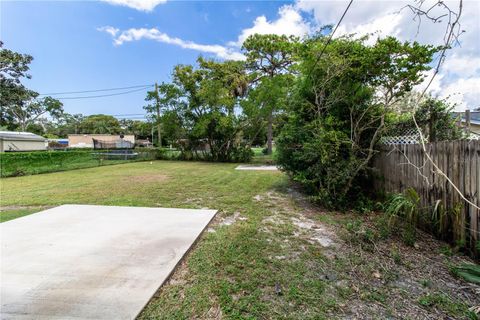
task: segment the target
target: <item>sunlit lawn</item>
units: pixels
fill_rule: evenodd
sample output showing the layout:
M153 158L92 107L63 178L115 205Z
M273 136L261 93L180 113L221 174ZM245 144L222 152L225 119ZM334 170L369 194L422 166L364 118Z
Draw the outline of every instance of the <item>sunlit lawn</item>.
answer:
M205 232L174 275L172 282L166 284L145 307L139 319L329 319L343 314L343 319L354 315L348 311L351 305L355 312L360 306L367 313L364 318L384 318L397 311L402 312L402 303L409 302L408 310L414 310L414 315L441 314L456 318L474 318L463 299L451 298L444 295L441 301L426 305L417 295L399 295L398 290L390 286L391 281L379 286L375 275L378 269L387 274L401 274L405 277L411 273L410 263L405 263L405 267L398 265L393 257L363 250L361 240L358 249L334 252L336 256L333 260L321 246L310 240L291 222L310 210L290 197L292 191L285 173L272 171L235 171L236 164L226 164L198 162L152 161L106 166L46 174L0 179L0 205L7 210L0 213L0 220L5 221L61 204L90 204L157 207L210 208L219 210L209 232ZM350 224L350 217L334 218L320 213L315 218L334 225ZM221 225L223 218L233 216L242 217L230 225ZM339 281L325 278L325 274L335 274ZM400 296L400 306L390 307ZM436 297L439 295L426 295L420 291L421 297ZM351 233L346 233L349 242L353 242ZM433 294L439 293L433 288Z
M214 305L220 306L224 313L236 317L240 315L258 317L268 314L268 301L258 300L261 293L260 285L274 286L275 281L268 266L267 253L275 250L275 246L267 242L266 235L259 231L262 219L268 212L268 205L253 199L256 195L263 194L269 190L283 189L288 181L283 173L267 171L235 171L236 164L222 164L195 162L153 161L100 167L47 174L0 179L1 205L5 207L26 206L52 206L70 203L133 206L196 208L212 208L220 210L217 219L237 213L248 219L227 227L220 227L216 233L205 233L188 260L190 285L182 287L184 297L180 299L176 294L179 288L174 286L167 287L163 294L148 305L142 317L176 318L180 319L200 316ZM3 220L33 211L17 209L1 213ZM231 295L237 292L249 292L237 301L231 301ZM290 269L298 276L302 274Z
M237 164L220 164L200 162L153 161L100 167L39 175L0 179L1 194L0 205L5 206L46 206L65 204L90 204L171 207L196 208L208 207L229 211L242 209L250 203L253 196L285 181L284 175L280 173L264 172L247 172L234 170Z

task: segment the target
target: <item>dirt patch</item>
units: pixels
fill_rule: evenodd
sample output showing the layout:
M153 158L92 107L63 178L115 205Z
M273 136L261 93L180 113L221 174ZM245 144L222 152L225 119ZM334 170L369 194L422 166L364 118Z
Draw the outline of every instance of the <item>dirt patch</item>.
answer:
M130 177L123 179L127 182L132 183L143 183L160 182L168 180L170 178L166 175L162 174L151 174L149 175L139 175L131 177Z
M308 249L321 248L322 256L327 258L321 265L322 272L319 276L326 284L326 294L337 301L337 310L331 313L332 317L347 319L364 319L379 318L402 319L406 318L419 319L462 319L471 318L476 319L474 313L480 310L480 286L466 282L453 276L450 270L451 266L463 263L474 263L469 258L458 254L444 255L441 250L448 245L419 230L415 247L406 246L400 239L394 237L372 241L363 238L364 234L359 235L359 239L353 239L346 227L351 221L360 221L366 228L375 229L371 214L360 216L349 213L326 212L309 202L305 196L293 188L285 194L274 192L258 195L253 200L264 200L271 209L272 214L263 219L261 230L278 237L272 230L286 224L291 224L295 228L291 236L282 240L282 247L286 253L272 256L272 259L288 263L298 258L297 254ZM298 245L297 240L305 241L301 251ZM313 266L317 262L307 262Z
M247 218L240 215L240 212L235 212L233 215L226 217L218 224L221 226L228 226L233 224L238 220L242 221L247 220Z
M322 247L330 247L335 245L335 235L334 231L328 229L326 225L317 222L302 215L298 218L291 218L292 222L297 228L300 231L305 235L310 243L318 242Z

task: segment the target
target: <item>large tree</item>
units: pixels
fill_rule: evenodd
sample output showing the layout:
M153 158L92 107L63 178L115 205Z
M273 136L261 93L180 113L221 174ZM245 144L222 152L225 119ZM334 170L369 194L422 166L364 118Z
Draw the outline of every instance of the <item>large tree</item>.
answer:
M132 134L136 136L137 138L142 139L150 139L152 131L153 125L151 122L141 121L139 120L123 119L119 121L122 129L124 133L128 134Z
M243 44L243 49L247 58L246 65L251 74L251 81L255 90L259 92L256 94L258 107L267 123L267 146L268 154L272 154L273 128L275 112L282 108L282 103L286 96L288 86L292 76L290 68L293 65L295 52L299 42L298 38L291 36L269 34L265 35L255 34L248 37Z
M46 98L39 99L31 98L27 100L17 102L17 104L11 104L6 107L5 112L22 131L26 131L28 127L38 121L43 116L48 115L55 119L61 116L63 112L63 104L59 101L50 97L44 97Z
M401 42L393 38L380 39L373 45L365 45L366 38L358 39L343 37L334 40L325 48L326 37L321 36L312 38L305 43L299 66L300 75L297 80L295 88L289 100L289 120L278 140L279 163L296 180L304 184L325 205L336 207L349 205L368 190L369 166L376 151L376 144L387 128L387 121L397 102L406 93L423 80L422 73L428 69L433 54L439 49L414 43Z
M248 160L252 153L246 146L242 138L242 121L239 101L246 91L246 75L243 62L232 61L219 62L198 58L198 68L191 65L176 65L173 75L174 84L180 92L180 97L171 113L168 114L169 119L178 124L179 128L178 132L184 132L184 139L178 139L184 143L180 146L186 154L191 153L196 154L201 153L203 157L215 161Z
M122 132L122 127L121 129L120 122L114 117L109 115L101 114L95 114L97 115L92 115L85 117L79 125L79 129L80 133L89 134L118 134Z
M18 128L23 131L27 130L28 126L34 123L42 117L48 115L54 118L60 116L63 111L63 106L61 102L51 97L46 97L38 99L39 94L37 92L27 89L20 80L32 78L28 73L29 69L29 65L33 59L31 55L22 54L3 48L3 42L0 41L0 104L1 108L0 115L0 125L6 126L10 129Z

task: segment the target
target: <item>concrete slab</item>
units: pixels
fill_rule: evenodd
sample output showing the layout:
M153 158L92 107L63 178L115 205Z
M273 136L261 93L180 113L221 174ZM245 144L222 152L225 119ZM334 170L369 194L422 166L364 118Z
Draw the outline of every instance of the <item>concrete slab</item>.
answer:
M252 170L269 171L278 171L278 170L277 166L269 165L240 165L235 168L237 170Z
M174 268L215 215L213 210L96 206L86 205L64 205L0 224L1 246L1 266L0 319L134 319L157 290L168 277Z

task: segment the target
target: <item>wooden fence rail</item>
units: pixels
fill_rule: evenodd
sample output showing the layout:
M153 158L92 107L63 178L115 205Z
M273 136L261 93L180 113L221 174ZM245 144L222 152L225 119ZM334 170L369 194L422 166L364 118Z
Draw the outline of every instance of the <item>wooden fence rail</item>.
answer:
M375 160L375 167L383 178L377 179L376 187L389 193L401 192L410 187L416 190L420 198L421 207L425 208L425 212L434 212L433 208L437 207L442 212L450 218L441 220L439 224L447 223L448 225L436 229L435 233L445 239L452 240L458 244L462 244L473 256L480 257L480 210L463 200L460 195L446 179L435 172L433 165L427 159L421 145L416 144L387 146L378 154ZM468 140L455 141L431 143L426 145L427 152L438 166L451 180L468 200L480 208L480 140ZM425 226L429 229L434 230L434 226Z

